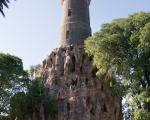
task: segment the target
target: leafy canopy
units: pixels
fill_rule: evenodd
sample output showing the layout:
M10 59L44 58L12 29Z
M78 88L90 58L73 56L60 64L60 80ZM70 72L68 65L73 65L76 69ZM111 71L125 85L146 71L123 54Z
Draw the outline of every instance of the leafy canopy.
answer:
M44 111L47 116L50 115L55 115L57 112L55 99L48 95L48 90L41 79L39 78L33 78L34 70L39 67L39 65L30 69L29 72L23 70L23 66L22 61L21 59L15 56L8 54L0 53L0 119L4 120L5 119L10 119L8 118L14 119L21 120L32 117L33 113L35 113L38 115L40 114L40 110L42 106L44 107Z
M45 117L50 115L52 116L56 114L57 112L56 104L55 99L51 97L48 93L47 89L43 83L40 78L37 78L30 82L30 83L26 92L19 92L14 95L11 99L10 106L10 115L12 119L18 118L16 119L20 120L32 117L32 114L35 113L36 113L37 117L40 113L41 107L44 107L44 111Z
M114 84L110 84L110 86L112 85L116 89L119 87L115 87L116 83L127 87L129 89L127 90L128 96L129 104L132 105L132 111L144 110L145 110L144 114L149 114L150 112L150 68L150 13L139 12L141 13L136 13L132 15L131 15L127 18L118 19L114 20L110 23L105 24L101 26L101 30L93 35L93 36L88 38L85 42L85 49L87 53L91 56L93 56L94 64L97 66L98 70L97 75L100 76L110 76L111 80L106 79L106 81ZM143 115L143 111L138 113ZM136 120L140 119L136 119L136 115L135 117ZM111 82L114 81L115 79L115 82ZM125 89L122 90L125 91ZM104 77L107 78L109 77ZM146 120L148 119L143 119Z
M9 102L10 98L15 92L20 91L24 88L25 84L27 81L26 77L26 73L23 69L22 60L19 58L15 56L14 56L8 54L0 53L0 115L3 111L3 113L7 113L8 112Z

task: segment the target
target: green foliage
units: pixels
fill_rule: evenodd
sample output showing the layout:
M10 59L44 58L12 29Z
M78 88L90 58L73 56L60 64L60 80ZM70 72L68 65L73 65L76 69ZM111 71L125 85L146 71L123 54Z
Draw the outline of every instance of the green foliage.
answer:
M116 82L110 87L112 90L112 94L113 96L117 96L121 97L126 95L126 90L127 90L126 86L125 86L118 82Z
M140 109L134 112L134 114L135 117L133 118L136 120L150 120L150 112L147 111L142 109Z
M44 97L46 93L46 88L42 82L41 79L37 78L38 79L33 80L30 85L28 89L28 96L30 100L31 102L32 100L32 106L34 111L39 111L40 109L41 104Z
M20 91L25 87L27 82L26 75L27 75L25 71L23 69L22 60L19 58L15 56L10 55L8 54L0 53L0 114L3 113L7 113L8 111L10 99L13 94L15 94L15 92Z
M10 115L11 113L11 118L16 118L16 117L20 120L24 119L27 116L31 116L33 112L39 112L42 102L43 98L44 100L44 94L45 96L46 89L44 85L41 80L41 79L38 78L30 82L30 84L28 86L26 93L24 92L19 92L14 95L11 99L11 104L10 109L11 107Z
M150 103L150 92L147 90L143 90L143 92L142 90L138 96L138 100L142 103Z
M28 99L25 93L23 92L19 92L17 93L11 98L10 107L11 108L10 111L10 115L12 119L15 119L17 116L18 120L23 120L28 112L28 107L25 106L28 106L27 98Z
M115 91L119 91L120 90L124 93L128 93L128 99L132 105L136 105L136 107L131 106L133 111L134 111L142 108L147 111L150 112L150 76L150 20L150 13L139 12L141 13L136 13L132 15L125 19L117 19L115 20L110 23L102 25L101 30L93 35L93 36L88 38L85 42L85 49L87 53L91 56L93 56L94 62L94 63L98 69L97 75L100 77L104 76L106 76L102 78L109 83L110 86L116 95ZM110 85L115 79L115 84ZM118 87L118 85L124 86L124 88L122 87ZM106 77L111 75L111 78ZM129 89L125 92L126 88L128 88ZM120 94L120 92L119 93L116 94Z
M56 106L55 99L52 99L48 94L47 88L46 88L44 84L40 78L30 78L33 77L33 76L34 71L41 66L35 66L31 68L29 73L23 70L23 66L22 61L20 58L8 54L0 53L0 119L9 119L9 118L13 119L22 120L32 116L33 113L39 114L42 105L43 107L44 105L44 111L48 114L55 114L57 111Z
M24 73L23 69L22 60L15 56L14 56L7 54L0 53L0 88L2 89L12 86L10 85L14 83L11 82L15 81L16 82L20 82L19 80L21 79L18 79L22 77Z
M45 113L51 115L52 116L56 114L57 113L57 109L56 100L50 96L46 96L45 98L44 105L45 109Z
M0 120L12 120L7 116L0 116Z
M21 92L17 93L11 98L11 102L10 107L11 109L10 114L12 119L17 118L19 120L25 119L27 117L32 116L33 113L40 114L41 105L42 107L43 105L46 116L47 115L55 115L57 112L56 104L55 99L51 98L47 93L47 89L42 82L40 78L35 78L37 79L32 80L29 85L27 90L25 94L25 92Z
M38 65L34 65L30 66L29 71L28 69L28 73L31 78L31 80L34 76L34 72L42 66L39 64Z

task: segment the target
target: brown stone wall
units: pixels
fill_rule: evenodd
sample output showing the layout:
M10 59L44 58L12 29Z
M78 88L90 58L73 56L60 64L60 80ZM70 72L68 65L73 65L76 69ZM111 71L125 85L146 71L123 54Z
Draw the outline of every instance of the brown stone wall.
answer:
M54 50L43 63L43 66L40 71L40 74L42 77L49 90L49 94L54 97L56 98L58 106L58 114L56 118L49 118L49 120L121 120L121 99L117 97L112 96L110 89L106 86L104 85L102 81L97 78L95 74L96 73L96 69L97 68L93 67L93 63L92 59L85 54L83 46L75 45L71 46L59 48Z

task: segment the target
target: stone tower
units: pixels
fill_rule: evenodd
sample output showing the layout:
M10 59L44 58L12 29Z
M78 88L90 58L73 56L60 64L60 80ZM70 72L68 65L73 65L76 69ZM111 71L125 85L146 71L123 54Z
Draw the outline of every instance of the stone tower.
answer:
M63 46L77 44L82 44L85 39L91 35L90 19L89 14L89 9L90 1L92 0L61 0L61 3L63 7L63 17L61 29L60 45Z
M54 49L50 55L43 61L43 65L40 69L36 71L36 75L42 78L44 82L48 89L48 95L56 100L56 112L51 115L46 113L46 107L45 109L42 103L41 109L39 114L34 118L35 115L32 115L33 119L29 120L122 120L121 107L121 98L117 96L114 96L110 88L106 84L103 79L96 76L97 68L93 65L93 61L92 57L89 57L85 52L83 43L86 38L91 35L90 21L89 16L89 10L90 0L61 0L64 9L62 26L61 29L61 47Z

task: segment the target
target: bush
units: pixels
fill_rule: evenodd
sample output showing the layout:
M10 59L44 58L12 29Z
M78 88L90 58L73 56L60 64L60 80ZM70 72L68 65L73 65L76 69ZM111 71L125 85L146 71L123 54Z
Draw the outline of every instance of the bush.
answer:
M150 120L150 112L146 111L148 110L138 109L140 110L136 110L134 113L134 119L137 120Z

